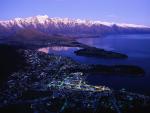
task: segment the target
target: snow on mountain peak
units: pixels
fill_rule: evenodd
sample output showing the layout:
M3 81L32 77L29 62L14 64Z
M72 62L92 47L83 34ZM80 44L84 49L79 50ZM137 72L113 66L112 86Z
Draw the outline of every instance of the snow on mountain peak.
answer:
M143 25L131 24L127 24L123 23L121 24L117 24L121 27L131 27L144 28L148 28L148 26Z
M83 24L88 26L95 25L103 25L111 27L111 26L116 25L120 27L131 27L136 28L134 27L141 28L150 28L147 26L141 25L129 24L123 23L119 24L111 22L96 21L88 20L75 19L63 18L49 18L48 15L36 15L38 16L23 18L16 18L12 20L4 21L0 21L0 24L6 27L7 27L8 24L8 27L10 23L12 23L16 22L18 25L18 26L22 27L21 26L22 23L26 23L30 24L31 23L35 25L35 27L37 23L44 24L46 22L50 22L50 21L55 23L56 24L60 22L66 24L70 24L70 23L74 24L78 23L76 24Z
M37 15L36 17L40 19L45 19L49 18L48 15Z
M16 18L13 20L18 21L22 20L20 19L22 18Z
M48 15L45 15L41 16L43 15L40 15L36 16L36 17L40 23L43 23L49 18Z
M58 18L60 17L54 18L50 18L46 15L38 15L38 16L23 18L16 18L12 20L2 21L0 21L0 26L2 30L1 32L2 32L9 29L11 31L9 32L14 32L20 29L21 28L25 29L29 28L31 29L35 29L39 31L45 32L51 34L49 33L55 34L59 33L66 34L68 33L73 34L95 34L114 33L150 33L150 27L144 26L144 25L126 24L118 24L111 22L96 21L88 20L77 19L63 18Z

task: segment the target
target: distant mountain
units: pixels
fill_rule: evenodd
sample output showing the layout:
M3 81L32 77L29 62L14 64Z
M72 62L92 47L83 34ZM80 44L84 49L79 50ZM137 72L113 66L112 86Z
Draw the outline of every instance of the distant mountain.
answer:
M11 36L18 38L19 40L21 36L22 39L31 40L33 40L37 38L43 38L41 39L49 37L45 34L39 31L32 29L22 29L20 30L19 30L14 34Z
M141 25L127 24L117 24L105 22L97 21L83 20L77 19L59 18L50 18L46 15L44 16L39 16L24 18L16 18L12 20L4 21L0 21L0 36L9 36L16 33L21 30L29 30L33 29L35 33L35 31L40 32L40 34L45 33L50 35L54 34L73 35L94 35L113 34L133 34L137 33L139 34L146 33L150 33L150 27L145 26ZM28 35L33 35L32 33L28 31Z
M36 29L31 29L27 28L25 29L19 29L13 33L12 32L10 36L10 34L6 36L7 35L0 36L0 44L13 45L17 47L26 48L34 48L46 46L59 45L69 45L73 43L74 45L77 44L75 40L72 36L65 36L56 34L52 34L52 35L39 31Z

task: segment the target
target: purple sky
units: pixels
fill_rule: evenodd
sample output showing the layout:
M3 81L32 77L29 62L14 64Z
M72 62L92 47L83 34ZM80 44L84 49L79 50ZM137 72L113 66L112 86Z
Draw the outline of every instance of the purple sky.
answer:
M150 0L0 0L0 20L4 20L11 19L17 17L26 17L40 15L47 15L50 17L62 17L75 18L86 19L97 20L113 22L120 23L126 23L141 24L145 25L150 26Z

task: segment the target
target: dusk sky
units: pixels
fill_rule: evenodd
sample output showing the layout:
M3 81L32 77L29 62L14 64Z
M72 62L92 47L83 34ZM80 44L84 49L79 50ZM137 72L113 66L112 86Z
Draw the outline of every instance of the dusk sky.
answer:
M0 20L5 20L12 19L16 17L26 17L40 15L47 15L50 17L61 17L76 18L83 19L98 20L111 22L122 23L126 23L141 24L145 25L150 26L150 0L0 0Z

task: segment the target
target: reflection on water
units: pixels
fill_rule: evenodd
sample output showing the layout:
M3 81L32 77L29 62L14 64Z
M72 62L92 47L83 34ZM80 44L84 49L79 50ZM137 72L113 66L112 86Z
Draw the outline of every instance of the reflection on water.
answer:
M59 51L57 52L64 51L68 51L74 48L75 49L80 49L77 47L66 47L56 46L54 46L52 47L41 48L37 50L39 51L44 52L46 53L49 53L53 51L55 52Z
M131 77L127 76L121 77L123 76L118 76L112 75L114 76L100 75L92 75L88 76L87 80L90 84L95 85L105 85L115 89L119 89L124 88L131 91L136 92L144 93L150 95L150 69L150 35L116 35L112 36L108 36L103 38L84 38L78 39L78 41L86 44L100 48L103 48L107 50L112 50L116 52L119 52L127 54L130 58L122 60L120 59L106 59L94 58L90 57L76 56L73 51L80 49L81 48L73 47L50 47L39 49L39 51L42 51L48 53L53 53L64 56L68 56L77 61L81 63L94 64L103 64L107 65L120 64L125 64L136 65L141 67L145 70L146 74L144 77Z
M45 48L41 48L37 50L45 53L49 53L49 47Z
M47 53L50 53L48 54L53 53L57 55L60 55L70 57L74 59L75 60L77 60L73 58L76 58L76 54L75 56L74 51L78 50L79 49L81 48L77 47L68 47L56 46L52 46L54 47L51 47L41 48L37 50L39 51Z

